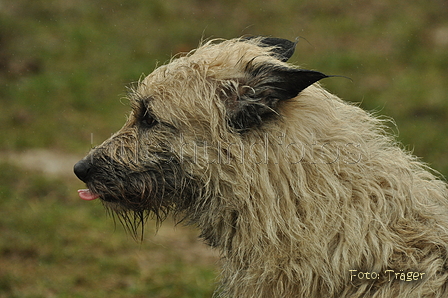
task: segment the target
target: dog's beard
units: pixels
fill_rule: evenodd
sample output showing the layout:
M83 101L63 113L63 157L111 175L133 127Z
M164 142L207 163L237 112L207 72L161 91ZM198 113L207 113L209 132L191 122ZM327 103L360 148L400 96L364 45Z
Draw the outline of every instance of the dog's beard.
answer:
M165 220L170 213L178 218L185 210L191 207L195 185L194 180L187 177L180 164L174 160L167 162L163 161L156 163L152 161L150 165L129 169L119 163L114 163L110 161L93 162L92 173L86 184L88 188L78 191L80 197L85 200L93 200L99 198L106 209L108 214L119 221L132 236L137 239L143 237L145 222L149 219L155 219L157 227Z

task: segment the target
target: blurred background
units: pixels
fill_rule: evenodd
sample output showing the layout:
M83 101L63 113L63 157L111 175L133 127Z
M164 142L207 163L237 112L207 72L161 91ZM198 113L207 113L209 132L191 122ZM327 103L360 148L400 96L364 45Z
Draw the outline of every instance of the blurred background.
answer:
M143 243L136 242L106 215L99 201L85 202L78 198L76 190L85 186L72 174L73 164L123 125L129 108L126 98L126 87L168 60L174 54L196 48L202 38L232 38L247 34L266 35L291 39L301 37L294 56L290 61L305 68L350 77L353 81L341 78L326 79L322 82L325 87L345 100L358 103L365 109L394 118L398 128L392 128L403 145L444 175L448 175L448 2L444 0L417 0L411 1L385 0L347 1L210 0L146 0L0 0L0 297L210 297L216 285L219 272L218 255L197 240L197 230L166 222L156 236L154 222L148 222Z

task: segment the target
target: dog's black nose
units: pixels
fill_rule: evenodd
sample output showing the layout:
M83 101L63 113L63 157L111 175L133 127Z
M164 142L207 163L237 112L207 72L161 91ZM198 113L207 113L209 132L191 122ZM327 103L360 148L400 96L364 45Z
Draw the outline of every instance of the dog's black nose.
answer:
M84 159L82 159L74 165L74 172L75 174L81 181L86 182L88 180L91 168L91 163Z

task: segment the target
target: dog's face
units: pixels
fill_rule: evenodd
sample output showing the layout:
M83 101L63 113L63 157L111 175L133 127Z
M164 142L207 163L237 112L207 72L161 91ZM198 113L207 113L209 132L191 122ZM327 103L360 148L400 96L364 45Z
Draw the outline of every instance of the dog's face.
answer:
M244 143L244 139L264 127L265 123L278 121L279 105L296 96L305 88L326 76L322 73L294 68L285 63L294 52L295 43L283 39L267 38L252 38L225 41L217 44L209 42L188 55L174 60L170 63L160 67L138 84L129 94L132 112L123 128L102 144L91 151L89 155L75 165L75 174L86 183L88 190L79 190L80 197L87 200L100 198L108 208L116 212L124 224L133 231L150 213L162 220L169 211L191 213L198 212L197 197L213 196L214 180L219 184L219 177L211 177L210 167L222 167L218 158L232 154L230 146L221 145Z

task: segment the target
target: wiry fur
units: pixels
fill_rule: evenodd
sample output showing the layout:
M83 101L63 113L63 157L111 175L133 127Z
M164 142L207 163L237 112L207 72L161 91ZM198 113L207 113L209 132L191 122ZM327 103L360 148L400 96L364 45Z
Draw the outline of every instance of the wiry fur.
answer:
M100 195L106 206L119 213L132 230L151 213L162 219L167 212L180 214L201 230L201 235L208 244L220 250L223 262L222 285L216 295L220 297L257 298L286 297L448 297L448 199L446 183L439 179L423 164L399 146L387 132L384 122L359 108L343 101L314 84L290 98L285 92L289 85L274 83L276 90L272 91L271 75L278 69L298 70L274 54L276 49L265 45L261 38L206 43L191 53L157 69L138 84L130 97L133 111L124 127L86 157L92 168L85 180L91 191ZM388 280L385 270L423 272L423 279L412 281ZM350 270L380 273L380 278L373 280L353 278ZM247 70L264 68L263 77Z

